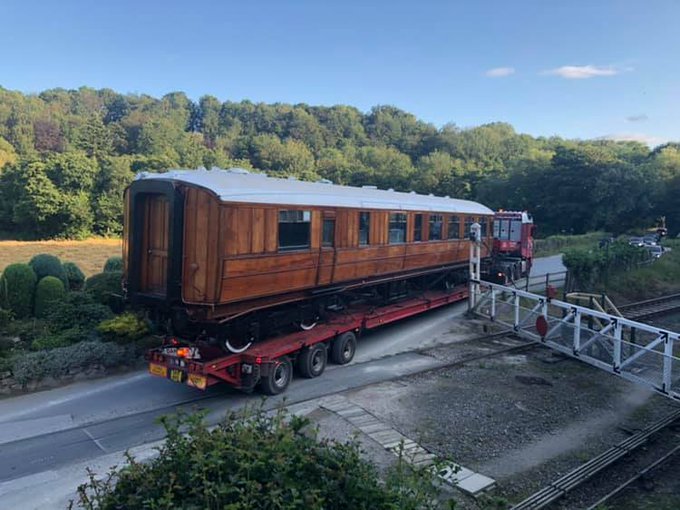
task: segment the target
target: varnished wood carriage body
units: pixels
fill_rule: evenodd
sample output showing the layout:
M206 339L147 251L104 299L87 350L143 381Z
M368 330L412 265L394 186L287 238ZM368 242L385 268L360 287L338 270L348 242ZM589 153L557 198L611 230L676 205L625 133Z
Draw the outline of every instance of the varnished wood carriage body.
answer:
M370 285L444 271L466 270L469 256L467 233L472 222L482 223L485 241L490 241L492 211L477 203L446 198L265 177L236 170L198 170L146 175L136 180L127 190L124 243L125 277L128 295L135 302L162 307L183 309L191 320L222 322L250 312ZM489 242L484 242L483 256L488 255Z

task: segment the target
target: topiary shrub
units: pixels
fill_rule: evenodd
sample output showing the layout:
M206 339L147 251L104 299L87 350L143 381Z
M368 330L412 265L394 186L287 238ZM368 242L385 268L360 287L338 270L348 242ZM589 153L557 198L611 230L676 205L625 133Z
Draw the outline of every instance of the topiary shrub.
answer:
M6 267L0 279L0 298L3 308L10 310L16 318L20 319L30 316L33 310L33 305L35 289L37 280L35 273L29 265L21 263L16 263Z
M37 254L30 260L29 264L35 273L38 281L47 276L52 276L58 278L63 284L66 289L68 286L68 281L66 273L59 258L50 254Z
M66 294L65 287L61 280L53 276L46 276L39 281L36 289L35 300L35 316L39 318L45 318L54 307L58 303L65 300Z
M65 272L68 284L68 290L73 291L79 291L83 289L85 281L85 275L81 270L75 263L71 262L66 262L62 265Z
M118 256L114 256L109 258L108 258L104 266L103 272L115 272L123 270L123 262L122 257Z
M122 272L117 271L111 272L98 273L86 279L85 286L85 291L93 297L98 302L108 306L115 311L120 311L122 308Z
M108 320L104 321L97 327L97 331L101 334L104 340L111 341L121 344L127 344L137 340L148 334L150 330L147 323L135 314L128 312Z

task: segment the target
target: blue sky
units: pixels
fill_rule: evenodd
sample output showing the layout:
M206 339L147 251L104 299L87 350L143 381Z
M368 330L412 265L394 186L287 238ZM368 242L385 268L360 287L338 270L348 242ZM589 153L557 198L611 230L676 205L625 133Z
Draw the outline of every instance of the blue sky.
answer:
M508 121L520 132L576 138L633 137L654 143L680 139L680 0L577 0L360 1L350 0L145 1L3 0L0 4L0 86L31 93L54 87L76 88L83 85L158 96L181 89L194 99L209 93L222 100L354 105L365 111L378 104L393 104L439 126L449 122L464 127L495 121Z

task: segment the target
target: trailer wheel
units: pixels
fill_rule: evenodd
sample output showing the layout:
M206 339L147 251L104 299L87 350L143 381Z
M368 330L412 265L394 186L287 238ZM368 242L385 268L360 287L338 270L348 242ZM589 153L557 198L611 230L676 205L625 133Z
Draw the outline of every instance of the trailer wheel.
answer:
M298 365L301 375L306 378L312 378L320 376L325 369L327 362L327 351L325 345L320 343L303 350L298 357Z
M332 342L331 353L331 358L334 363L341 365L349 363L354 357L356 350L356 335L350 331L342 334Z
M268 395L276 395L281 393L286 390L292 378L292 364L289 358L284 356L284 357L278 359L271 365L267 376L263 377L260 382L262 391Z

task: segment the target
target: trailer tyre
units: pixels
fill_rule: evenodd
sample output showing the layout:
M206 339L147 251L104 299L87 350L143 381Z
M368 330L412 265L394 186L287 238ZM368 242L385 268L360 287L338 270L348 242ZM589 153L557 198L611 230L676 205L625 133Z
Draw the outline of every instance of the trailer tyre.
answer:
M316 344L301 352L298 358L298 366L301 375L306 378L312 378L320 376L325 369L327 362L327 351L324 344Z
M334 363L341 365L349 363L353 358L355 354L357 341L356 336L353 332L345 332L333 341L331 351L331 358Z
M267 376L263 377L261 381L261 388L264 393L268 395L276 395L281 393L286 390L292 378L293 372L292 363L288 357L282 357L274 362L270 368Z

